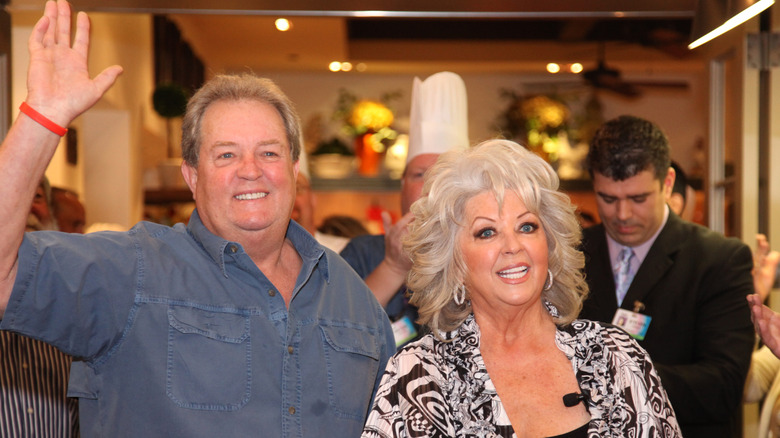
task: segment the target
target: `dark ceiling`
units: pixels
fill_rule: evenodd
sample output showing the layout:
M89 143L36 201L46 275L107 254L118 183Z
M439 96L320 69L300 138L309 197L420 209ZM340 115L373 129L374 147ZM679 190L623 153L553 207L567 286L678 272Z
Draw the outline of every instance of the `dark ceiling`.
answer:
M691 29L692 18L666 19L602 19L598 20L544 19L436 19L392 18L349 18L347 22L349 39L442 39L446 40L472 38L491 40L527 40L588 41L621 40L633 42L652 42L654 38L647 35L668 34L681 35L688 39Z
M347 36L350 41L391 40L414 40L423 41L439 40L530 41L581 42L600 42L617 41L637 44L658 49L674 57L684 57L690 55L686 45L690 42L692 18L621 18L587 19L461 19L413 18L348 18L347 23Z

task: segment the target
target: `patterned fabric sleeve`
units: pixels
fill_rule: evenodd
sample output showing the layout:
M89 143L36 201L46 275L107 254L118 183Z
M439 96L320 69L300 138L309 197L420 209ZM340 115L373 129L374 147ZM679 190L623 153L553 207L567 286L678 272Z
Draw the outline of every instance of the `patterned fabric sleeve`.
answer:
M589 410L593 417L589 437L681 437L682 435L673 410L649 355L626 333L617 327L605 327L590 321L579 320L571 323L571 330L567 330L569 336L558 337L558 344L572 361L581 387L588 396Z
M414 343L401 350L389 361L375 398L374 406L369 415L362 436L364 438L437 437L446 437L453 436L453 429L449 421L448 408L441 386L443 380L440 365L435 362L430 346L430 337L420 342Z
M673 410L657 373L648 354L628 335L619 329L612 338L618 348L614 353L617 358L615 373L616 383L626 393L625 398L634 401L634 425L626 424L626 436L630 436L629 432L636 430L635 436L664 437L680 437L681 433ZM610 344L608 339L606 343L608 348Z

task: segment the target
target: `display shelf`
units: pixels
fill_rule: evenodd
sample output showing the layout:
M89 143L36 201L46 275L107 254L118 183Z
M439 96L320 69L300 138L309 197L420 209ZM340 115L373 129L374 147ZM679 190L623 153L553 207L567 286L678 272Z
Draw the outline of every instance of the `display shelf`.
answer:
M339 179L332 179L313 177L311 181L311 186L314 191L368 191L381 192L386 191L391 192L400 190L400 180L392 179L388 177L364 177L355 175Z

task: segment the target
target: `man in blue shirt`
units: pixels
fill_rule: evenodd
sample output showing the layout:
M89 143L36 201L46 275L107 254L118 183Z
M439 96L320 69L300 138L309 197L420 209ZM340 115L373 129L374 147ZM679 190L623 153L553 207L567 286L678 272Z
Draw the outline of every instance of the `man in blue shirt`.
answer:
M80 398L81 436L238 436L308 437L313 436L359 436L386 361L395 349L387 317L367 287L337 255L321 246L290 218L301 143L299 121L288 99L272 82L249 75L214 77L190 100L183 124L183 173L197 204L188 224L169 227L142 222L126 233L108 232L81 235L47 232L23 233L27 212L17 207L29 201L56 148L63 127L96 102L122 72L119 66L110 67L91 80L87 71L89 24L85 14L79 14L74 42L70 45L70 8L65 0L47 2L45 12L30 36L29 94L20 114L0 148L0 211L7 222L0 230L0 328L39 338L78 358L72 368L69 395Z

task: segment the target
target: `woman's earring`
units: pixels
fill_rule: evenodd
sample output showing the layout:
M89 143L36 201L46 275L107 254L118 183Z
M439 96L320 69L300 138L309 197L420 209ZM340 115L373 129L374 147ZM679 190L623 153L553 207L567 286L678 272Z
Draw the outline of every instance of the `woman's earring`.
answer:
M544 286L544 291L547 291L551 289L553 285L554 279L553 280L553 275L550 269L548 267L548 277L547 281Z
M456 305L461 306L465 301L466 290L464 284L461 284L456 290L453 295L453 299Z

